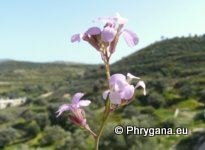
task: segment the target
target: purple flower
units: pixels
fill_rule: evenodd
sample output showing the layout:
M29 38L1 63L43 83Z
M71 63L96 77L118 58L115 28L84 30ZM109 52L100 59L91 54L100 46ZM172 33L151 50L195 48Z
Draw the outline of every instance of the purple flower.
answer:
M90 37L94 35L98 35L102 33L101 32L100 28L96 27L92 27L88 29L85 33L75 34L71 37L71 41L72 43L78 41L76 42L80 42L81 39L85 36L89 36Z
M118 23L117 33L115 37L115 38L110 45L109 49L110 53L114 53L116 48L116 46L118 42L120 35L122 35L127 45L132 48L133 47L138 44L139 40L139 39L135 33L127 29L123 29L124 25L129 21L127 19L120 16L118 12L117 14L117 22L115 23Z
M99 41L99 36L101 36L101 32L100 28L96 27L92 27L88 29L85 33L75 34L71 37L71 41L72 43L75 42L80 42L81 39L83 39L83 40L88 42L90 44L96 49L99 51L101 47L101 45Z
M133 47L138 44L139 40L137 36L134 32L130 31L131 30L124 29L124 31L122 33L123 37L125 41L129 47Z
M97 20L101 22L106 24L110 24L110 25L117 33L116 35L112 37L114 39L115 37L116 40L111 41L115 43L112 44L116 44L111 47L110 46L110 51L112 54L115 50L116 45L118 41L119 36L122 34L124 38L124 39L129 47L133 47L138 44L139 39L138 39L137 35L133 32L129 30L126 29L122 30L123 26L129 21L127 19L122 17L118 12L116 15L117 16L112 18L110 17L99 17ZM113 31L109 31L112 33L113 33ZM118 25L116 28L117 23Z
M56 113L57 113L57 117L58 117L65 111L71 110L72 111L74 115L71 115L69 116L70 120L79 125L86 125L85 113L84 112L80 107L88 106L91 102L90 100L79 100L85 95L82 93L77 93L72 97L72 101L71 104L64 104L60 106Z
M108 26L104 28L102 32L101 37L103 42L112 42L114 39L117 32L115 29L109 26Z
M101 31L101 29L97 27L93 27L89 28L86 32L80 34L76 34L71 37L71 42L80 42L81 38L82 39L86 41L99 51L102 51L103 47L109 48L109 50L111 54L115 52L116 46L118 42L120 35L122 35L125 41L129 47L133 47L138 44L139 39L135 33L127 29L123 29L124 25L129 21L127 19L122 17L117 13L116 17L104 16L100 17L95 21L104 23L105 25L104 27Z
M130 84L133 79L141 79L137 77L136 77L129 73L127 75L127 79L123 74L115 74L111 76L109 82L111 89L112 90L108 90L104 91L103 96L103 97L105 100L109 97L110 100L112 104L118 104L118 105L122 104L123 101L128 101L132 99L134 95L135 89L139 87L142 87L144 90L144 95L146 95L145 84L143 81L139 81L136 86Z
M77 108L79 109L75 109L74 115L69 115L68 118L77 125L85 127L89 126L87 124L87 122L85 116L85 112L81 109Z

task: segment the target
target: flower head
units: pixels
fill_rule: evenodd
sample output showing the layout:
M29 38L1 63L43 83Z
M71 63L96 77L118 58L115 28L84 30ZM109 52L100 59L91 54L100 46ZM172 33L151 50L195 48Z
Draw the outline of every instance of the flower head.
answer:
M123 74L115 74L110 77L109 84L111 88L112 89L104 91L103 96L103 97L106 101L107 98L109 98L111 102L112 103L110 104L119 105L130 102L131 99L133 98L135 91L136 88L141 87L144 89L144 95L146 94L145 85L146 84L142 81L139 81L136 86L132 85L131 83L133 79L141 79L133 75L129 73L128 73L126 78Z
M84 126L86 125L86 120L84 111L81 109L79 108L82 107L87 106L92 102L89 100L79 100L85 95L82 93L77 93L72 97L72 101L71 104L64 104L60 106L56 113L57 113L57 117L58 117L65 111L69 111L67 110L73 111L71 112L75 115L69 115L69 119L75 123L79 125Z
M129 47L133 47L137 44L139 40L136 34L133 32L129 30L125 29L123 29L124 25L129 21L125 18L124 18L117 13L115 17L105 16L100 17L95 21L104 23L104 27L101 31L101 29L97 27L93 27L89 28L86 32L80 34L76 34L71 37L71 42L80 42L81 38L82 39L86 41L90 44L97 50L102 52L105 47L109 49L110 54L114 53L119 39L120 35L122 35L125 41Z

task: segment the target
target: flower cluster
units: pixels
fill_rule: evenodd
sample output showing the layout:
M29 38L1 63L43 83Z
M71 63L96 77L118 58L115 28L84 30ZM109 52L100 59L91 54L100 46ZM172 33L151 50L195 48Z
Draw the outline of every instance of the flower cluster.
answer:
M134 95L135 91L136 88L141 87L144 89L144 95L146 95L146 87L144 82L143 81L139 81L136 86L132 85L131 84L131 83L133 79L137 79L139 80L140 78L133 75L129 73L127 74L127 78L122 74L115 74L111 76L109 81L110 89L103 92L103 97L105 100L109 98L111 102L111 104L113 104L117 106L121 106L130 103Z
M109 49L110 54L114 53L119 39L120 35L122 35L125 41L129 47L133 47L137 44L139 40L136 34L133 32L127 29L123 29L124 25L127 23L127 19L124 18L117 14L116 17L110 17L106 16L100 17L95 21L104 23L104 27L102 30L98 27L90 27L86 32L78 34L76 34L71 37L71 42L80 42L81 38L82 39L86 41L90 44L97 50L101 52L103 52L106 48L110 48Z

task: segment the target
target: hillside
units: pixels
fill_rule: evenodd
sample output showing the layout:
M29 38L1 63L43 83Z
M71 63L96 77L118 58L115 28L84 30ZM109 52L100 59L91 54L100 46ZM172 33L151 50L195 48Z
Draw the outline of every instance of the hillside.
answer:
M204 56L205 46L205 37L194 37L196 38L190 37L192 38L176 38L155 43L117 62L114 66L121 66L119 70L127 71L128 69L140 75L154 75L159 74L166 77L181 77L181 76L185 77L191 75L198 75L202 76L205 58Z
M140 77L146 82L148 95L144 97L139 91L136 95L136 100L131 104L113 113L110 118L110 122L104 134L102 142L100 146L101 149L117 149L121 150L128 149L137 149L142 150L157 149L167 149L174 147L180 150L186 150L188 145L190 150L195 148L200 149L204 143L199 140L204 138L205 126L204 110L205 96L205 66L205 36L198 37L176 38L164 40L153 44L132 54L113 64L111 67L111 73L125 73L129 72ZM36 63L9 61L0 62L0 97L9 98L27 97L27 103L19 107L12 107L0 110L0 149L7 150L32 149L49 150L80 149L92 149L93 144L87 134L67 120L66 114L57 119L54 114L59 105L69 101L72 94L76 92L86 92L86 97L92 100L92 105L86 109L89 124L96 130L96 123L99 123L99 112L103 111L98 107L104 105L101 95L106 86L104 71L104 66L75 64L53 63ZM187 127L190 132L188 136L184 135L177 136L173 135L168 136L160 135L153 137L146 137L134 135L114 135L113 129L116 124L129 125L133 125L145 127ZM174 114L177 109L179 110L178 116L174 118ZM119 143L114 145L112 143Z

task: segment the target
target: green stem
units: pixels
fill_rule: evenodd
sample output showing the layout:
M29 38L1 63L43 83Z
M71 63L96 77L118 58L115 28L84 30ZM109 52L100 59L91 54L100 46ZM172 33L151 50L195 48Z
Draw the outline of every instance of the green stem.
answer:
M108 83L109 88L110 88L109 84L110 74L109 62L105 64L105 69Z
M106 105L106 109L107 109L104 116L103 121L100 127L100 129L96 138L95 145L95 150L98 150L100 138L104 129L105 125L106 122L110 113L109 108L108 110Z
M105 112L103 116L103 120L100 127L98 134L96 135L95 142L95 150L98 150L100 138L104 129L105 125L110 113L110 101L111 100L107 99L105 110ZM105 65L105 70L107 78L109 90L110 88L109 83L110 75L109 60L109 58L107 54L107 50L105 56L106 56L106 60L104 61Z
M86 126L85 129L92 135L94 139L97 137L95 133L91 130L89 126Z

